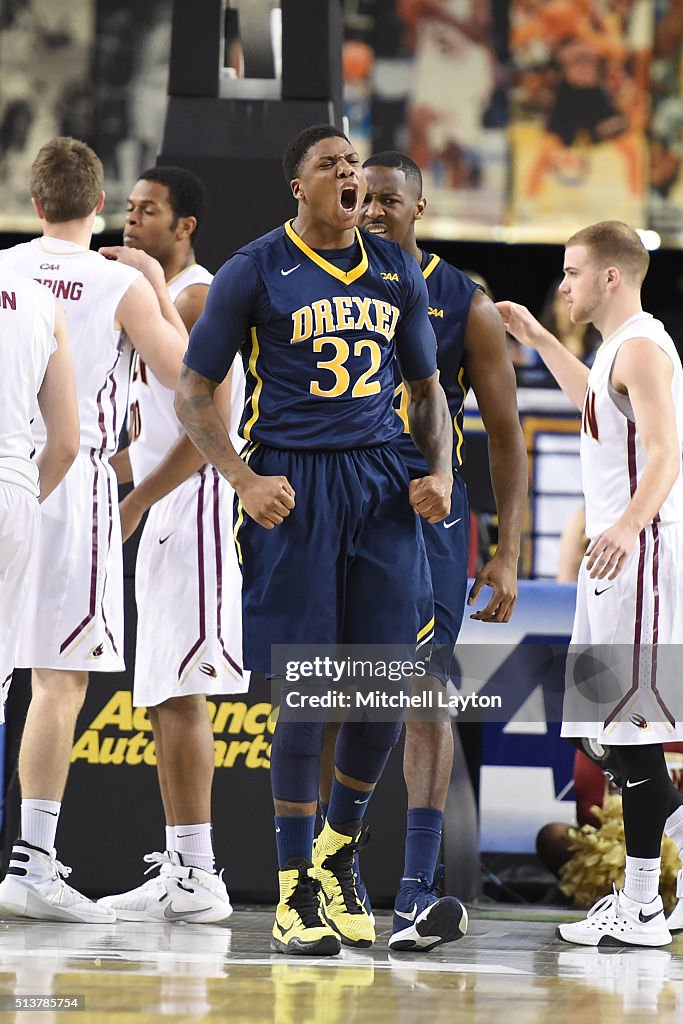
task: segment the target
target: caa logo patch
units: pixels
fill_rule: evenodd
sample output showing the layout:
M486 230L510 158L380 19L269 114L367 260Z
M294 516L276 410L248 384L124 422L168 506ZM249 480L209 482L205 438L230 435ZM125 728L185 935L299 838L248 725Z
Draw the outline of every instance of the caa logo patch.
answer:
M434 307L429 307L428 311L428 315L438 318L444 318L444 313L443 309L438 309Z
M629 722L635 726L640 729L645 729L648 727L648 723L646 719L641 715L634 713L629 716Z
M381 272L381 277L385 280L390 281L399 282L399 278L397 273Z
M203 673L213 678L217 678L218 674L216 668L212 664L205 662L199 664L199 670Z

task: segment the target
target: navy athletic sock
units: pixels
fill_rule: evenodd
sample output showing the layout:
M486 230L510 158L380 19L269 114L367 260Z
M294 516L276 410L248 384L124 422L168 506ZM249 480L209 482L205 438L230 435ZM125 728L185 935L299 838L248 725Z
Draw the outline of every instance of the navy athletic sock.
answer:
M296 858L302 858L310 862L312 857L312 850L315 821L315 815L308 816L286 817L275 815L276 840L279 868L283 869L289 859Z
M443 823L443 812L430 808L414 808L407 811L407 828L403 878L415 878L419 875L428 877L432 882L439 855Z
M327 818L329 805L328 803L321 800L319 800L319 807L321 818L324 823Z
M334 778L326 818L333 828L343 823L360 822L365 812L368 803L374 791L362 791L345 785Z

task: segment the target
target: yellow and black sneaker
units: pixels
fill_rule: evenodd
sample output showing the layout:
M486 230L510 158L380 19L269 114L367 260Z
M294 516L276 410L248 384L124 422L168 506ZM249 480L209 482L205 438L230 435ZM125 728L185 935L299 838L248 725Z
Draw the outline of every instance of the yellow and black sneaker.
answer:
M354 836L337 831L326 821L313 846L313 863L315 875L321 886L324 917L340 936L343 945L361 948L371 946L375 939L374 920L365 908L358 891L354 862L357 851L369 841L369 829L359 828Z
M341 946L338 936L326 921L322 913L319 882L315 878L313 868L309 862L299 857L288 861L279 874L280 899L276 909L271 941L271 949L279 953L315 956L329 956L339 954Z

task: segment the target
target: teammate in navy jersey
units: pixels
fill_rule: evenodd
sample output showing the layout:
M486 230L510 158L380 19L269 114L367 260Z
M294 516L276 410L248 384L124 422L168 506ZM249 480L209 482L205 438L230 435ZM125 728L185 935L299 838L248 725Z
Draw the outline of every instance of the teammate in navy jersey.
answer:
M365 161L367 190L358 222L371 236L399 243L423 273L429 294L429 316L437 337L437 362L453 425L453 488L449 513L442 523L421 522L433 581L435 613L435 633L431 664L436 689L450 677L453 648L462 623L467 588L469 509L466 487L461 475L463 438L462 427L464 399L472 385L488 435L491 471L499 519L499 540L495 555L478 573L467 602L472 605L484 584L493 589L486 607L471 616L486 622L508 622L517 596L517 565L521 527L527 492L527 467L525 445L517 414L515 376L507 351L503 322L493 304L462 271L418 247L414 230L426 207L419 167L403 153L385 151ZM464 910L454 897L437 897L435 881L446 797L453 763L453 738L448 712L430 712L430 720L411 710L406 717L404 771L408 792L408 816L404 876L396 898L393 933L388 943L392 949L426 950L462 935ZM397 371L395 408L403 430L396 443L413 479L428 471L424 459L410 437L405 415L406 391Z
M354 225L366 187L358 156L342 132L326 124L305 130L288 144L282 166L299 206L296 219L242 248L217 272L203 314L194 329L177 389L176 410L193 442L233 485L239 498L235 538L243 568L244 662L247 668L271 672L271 644L413 644L431 637L433 614L429 570L417 515L438 523L449 512L452 483L452 433L445 396L437 381L435 337L427 315L427 291L416 262L399 247L361 234ZM340 943L367 947L374 939L374 923L359 901L353 870L354 855L363 841L362 815L400 730L400 721L363 721L343 723L335 750L335 774L325 826L312 851L323 723L280 721L273 738L271 769L281 886L271 946L280 952L326 955L339 952ZM248 444L240 460L213 405L212 395L239 350L247 373L247 398L241 431ZM393 409L395 354L408 387L407 415L416 442L425 455L428 472L412 482L392 442L403 429Z

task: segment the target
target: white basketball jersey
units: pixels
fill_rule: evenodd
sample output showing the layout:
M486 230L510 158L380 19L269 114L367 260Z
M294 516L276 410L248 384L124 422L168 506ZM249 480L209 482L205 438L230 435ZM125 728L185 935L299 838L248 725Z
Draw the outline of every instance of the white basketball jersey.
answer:
M38 469L33 459L34 445L31 423L38 413L37 394L40 389L50 357L56 346L54 338L55 300L47 291L6 264L0 264L0 481L22 486L37 496L39 492Z
M173 407L174 391L162 385L136 352L133 357L129 395L128 426L130 447L129 453L134 483L138 484L158 465L170 448L184 432ZM244 402L244 375L241 360L235 359L231 389L231 410L230 435L233 445L239 450L244 443L237 433ZM171 299L175 303L182 292L192 285L201 284L209 285L214 277L203 267L195 264L188 267L169 282L167 286Z
M583 490L586 498L586 535L593 539L617 521L625 511L647 466L647 454L636 429L633 413L628 396L617 392L609 380L618 350L625 341L635 338L649 339L668 355L673 365L672 393L676 416L677 443L680 449L683 438L683 372L680 358L672 341L661 322L642 312L630 318L599 348L589 375L583 410L580 449ZM662 505L656 521L664 524L683 521L683 477L679 468L678 478Z
M0 258L45 286L61 301L65 309L76 380L82 447L106 453L115 453L126 407L130 345L120 329L115 329L116 310L126 291L140 275L139 271L70 242L42 237L1 252ZM44 425L39 415L34 422L33 433L36 444L41 447L46 438Z

